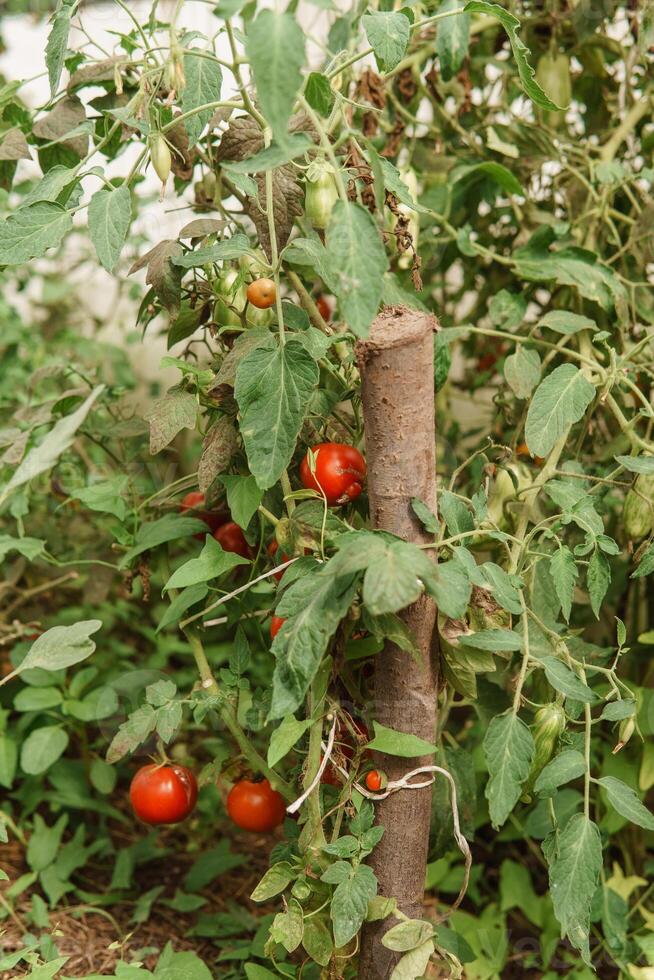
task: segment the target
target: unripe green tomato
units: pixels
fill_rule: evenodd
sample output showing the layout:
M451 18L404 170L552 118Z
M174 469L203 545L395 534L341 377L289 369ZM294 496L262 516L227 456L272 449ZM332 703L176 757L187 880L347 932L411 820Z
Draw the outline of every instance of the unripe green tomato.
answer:
M539 59L536 70L536 80L549 98L560 107L565 108L570 104L572 94L569 57L565 54L548 52ZM547 119L553 126L557 126L564 121L564 112L550 112Z
M623 517L625 532L629 540L637 541L648 535L654 526L654 475L638 475L634 487L628 491L624 504Z
M222 273L214 283L214 291L217 297L214 309L214 318L219 325L241 326L242 324L239 314L244 310L246 302L246 289L243 282L237 289L235 285L239 277L239 273L234 269L230 268Z
M291 891L292 895L299 901L302 902L306 900L310 897L312 891L310 886L305 878L300 878L293 884Z
M154 169L160 180L165 184L171 172L172 162L171 152L165 138L161 132L155 132L149 139L150 158Z
M565 713L561 705L555 703L551 703L538 710L535 716L531 731L534 741L535 749L529 776L524 788L526 793L529 793L539 774L552 757L557 741L565 728Z
M334 176L331 172L325 171L314 180L306 179L305 204L305 214L315 229L326 229L335 204L338 199L338 191Z
M248 252L241 256L239 260L239 264L244 271L249 273L252 278L266 277L270 274L271 268L262 250L258 248L252 253Z

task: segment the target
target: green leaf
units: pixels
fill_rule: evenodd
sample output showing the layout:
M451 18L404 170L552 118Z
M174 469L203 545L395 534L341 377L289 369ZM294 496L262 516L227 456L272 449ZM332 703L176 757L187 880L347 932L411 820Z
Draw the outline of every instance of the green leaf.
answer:
M495 161L486 161L478 163L457 166L453 172L452 179L454 183L458 181L475 181L490 179L502 190L509 194L517 194L525 197L525 190L511 171L501 164ZM472 255L476 254L473 247Z
M40 668L47 671L54 671L67 668L88 658L96 650L96 643L89 637L103 626L100 620L80 621L72 626L54 626L42 634L34 641L27 654L15 672L19 673L27 669Z
M141 525L137 533L135 545L125 553L121 561L121 567L126 567L135 557L160 545L180 538L200 535L204 538L208 531L206 523L198 518L184 516L173 513L152 522L147 522Z
M389 980L417 980L425 975L431 958L435 951L435 945L433 940L429 939L416 948L410 950L404 954L394 967Z
M106 760L109 764L113 764L147 740L155 729L157 718L155 710L148 704L144 704L131 713L126 721L122 723L107 750Z
M333 943L330 931L326 923L320 918L305 918L302 945L309 956L322 967L328 967L333 951ZM278 975L275 975L274 980L278 980ZM248 980L256 980L256 978L248 978ZM273 980L272 976L267 980Z
M16 771L18 753L16 741L7 734L0 734L0 785L11 790Z
M520 26L520 21L511 13L499 5L485 0L470 0L465 5L464 9L465 13L479 13L495 17L502 25L507 33L518 72L522 85L526 93L532 101L542 108L551 111L565 107L560 107L550 100L535 79L535 71L528 62L529 49L524 45L517 32Z
M261 503L262 492L258 485L254 476L228 475L223 475L220 479L226 490L228 507L232 518L241 528L246 529Z
M597 700L597 696L573 671L570 667L554 656L549 656L542 659L542 663L544 667L546 676L550 684L556 689L571 699L591 704Z
M246 45L246 51L251 67L262 113L271 127L274 136L279 145L288 142L288 124L296 98L302 86L302 70L305 64L305 36L296 20L291 14L262 10L249 26Z
M518 651L522 649L523 640L519 634L511 630L499 629L488 629L468 634L461 635L458 639L459 645L493 652Z
M194 428L196 423L198 408L196 396L192 392L176 387L171 389L161 398L156 400L144 416L145 420L150 423L150 453L154 455L167 446L183 428Z
M62 703L63 698L60 690L55 687L27 687L19 691L14 699L14 709L19 712L30 711L40 711L55 707Z
M176 514L169 514L153 522L146 522L140 526L136 538L136 543L123 557L120 567L125 567L137 556L162 544L170 541L200 533L207 534L207 526L204 521L194 518Z
M0 254L3 265L21 265L35 258L42 258L49 249L58 246L73 224L71 213L57 203L40 201L33 204L20 208L0 223Z
M611 581L611 566L606 556L597 548L590 560L587 572L587 584L591 602L591 606L597 619L599 619L603 601Z
M465 503L451 492L444 489L439 495L438 504L439 511L445 522L450 535L456 535L474 530L474 521L472 516Z
M540 228L527 244L516 249L513 254L515 274L525 279L537 281L555 280L559 285L573 286L581 295L598 304L605 310L616 309L621 320L625 318L626 298L625 288L611 268L601 263L595 253L578 247L571 247L552 249L554 233L550 228Z
M0 496L1 501L13 490L52 468L63 453L72 445L76 433L85 420L93 405L104 389L104 385L99 385L73 413L58 421L38 446L31 449L16 471Z
M425 529L430 533L437 535L440 531L440 527L438 519L429 507L419 498L412 498L411 505L416 515Z
M227 239L194 251L189 251L181 255L171 257L171 264L185 269L194 268L212 263L236 259L245 254L250 246L249 241L245 235L238 233Z
M365 919L369 900L375 897L377 890L377 881L371 868L366 865L359 865L355 870L348 865L349 872L347 877L340 881L334 892L330 909L330 913L333 925L335 947L343 947L357 934Z
M81 501L85 506L94 511L112 514L123 522L127 513L127 505L121 495L127 486L128 476L115 476L115 477L72 491L70 496Z
M68 814L63 814L52 827L48 826L39 814L35 814L34 825L27 849L26 856L29 867L34 871L40 872L53 862L57 854L63 833L68 821Z
M556 593L560 602L565 621L569 622L572 606L575 583L579 573L573 554L567 546L562 545L549 561L549 568Z
M415 735L394 730L374 720L373 724L375 735L367 747L371 750L402 758L415 758L423 756L433 755L438 750L435 745Z
M654 830L654 816L641 801L634 790L620 779L610 776L605 776L600 778L598 782L606 792L609 802L620 814L631 822L649 831Z
M587 769L583 755L578 751L570 749L562 752L543 768L534 785L534 790L539 796L550 797L554 795L558 787L582 776Z
M223 166L229 175L236 174L263 173L280 167L306 153L308 149L314 145L310 136L305 133L293 133L284 142L274 143L251 156L237 162L229 162Z
M563 364L556 368L543 380L537 389L530 404L525 425L525 436L530 452L534 455L547 456L559 438L567 431L570 426L581 419L595 395L595 388L580 370L571 364Z
M534 742L529 728L510 708L508 711L491 719L487 729L483 744L489 776L485 793L489 803L489 813L493 827L497 829L503 825L520 797L522 785L528 777L534 752Z
M32 731L22 745L20 760L22 770L29 775L38 775L49 769L60 757L68 746L69 736L60 726L54 725L39 728Z
M319 72L311 72L307 78L305 85L304 95L309 105L320 115L326 118L330 114L334 104L335 96L328 78L323 74Z
M447 616L454 619L463 617L471 598L472 586L469 577L460 564L454 561L442 562L435 568L431 577L425 577L425 591L434 598L439 609Z
M200 107L220 100L222 81L222 72L220 64L210 56L210 51L204 51L194 54L194 49L190 48L185 50L183 57L184 71L186 82L182 95L182 113L190 112ZM189 137L189 146L193 147L201 135L205 127L216 111L210 106L183 121Z
M272 650L276 658L270 714L272 720L294 713L301 704L333 634L352 603L358 579L354 574L335 576L330 571L328 563L295 581L284 593L275 613L288 620L274 639Z
M583 330L590 330L594 332L598 329L595 321L587 317L566 311L558 310L549 312L539 320L538 326L542 328L545 327L564 335L571 335L579 332Z
M635 700L631 699L624 699L622 700L610 702L605 705L600 716L602 720L614 721L621 720L632 716L636 713L637 705Z
M164 586L164 591L192 586L215 579L239 565L249 564L248 559L234 553L224 551L220 544L212 536L207 535L204 546L199 556L185 562L171 575Z
M280 943L288 952L293 952L301 944L303 936L303 915L302 908L296 899L292 898L287 904L286 911L276 915L270 927L270 939L276 943Z
M441 76L446 82L452 79L461 66L468 52L470 24L470 18L468 14L463 13L447 17L438 23L436 48L440 63ZM438 10L439 15L461 8L458 0L443 0Z
M624 456L620 455L614 457L618 463L630 472L647 475L654 475L654 456Z
M89 232L99 260L108 273L113 271L118 261L127 236L131 220L131 197L129 187L124 184L112 190L102 189L96 192L91 199L88 209Z
M261 489L268 489L274 485L291 461L301 427L305 418L311 395L319 380L319 369L301 343L291 338L283 347L270 348L256 348L247 353L238 366L236 374L235 395L241 414L241 432L251 471Z
M573 946L581 951L585 962L590 965L589 936L591 903L598 883L602 862L602 844L598 827L580 812L571 817L558 837L553 853L548 855L550 892L556 917L560 924L562 937L568 937Z
M338 201L334 207L326 233L326 250L330 284L338 299L341 316L351 330L359 336L365 336L378 310L383 288L383 277L388 265L388 260L377 225L369 212L357 203Z
M529 398L533 390L540 381L541 373L541 362L540 357L536 350L531 349L518 345L514 354L507 357L504 364L504 377L518 399L524 399Z
M3 560L12 551L16 551L31 562L36 558L41 556L45 549L45 541L39 539L28 537L16 538L4 534L0 536L0 560Z
M399 923L388 930L382 938L382 945L388 949L401 952L405 952L418 947L433 937L434 928L433 923L418 919L412 919Z
M312 719L297 720L293 715L287 715L271 735L268 748L267 759L268 766L273 767L291 751L312 724Z
M388 72L397 66L403 57L407 49L410 33L411 23L406 15L401 12L376 12L363 15L361 19L368 41L373 50L378 68L383 72Z
M64 64L68 41L72 13L75 8L73 3L65 1L54 16L46 47L46 64L50 87L50 91L52 98L56 94Z
M520 600L520 593L505 570L493 562L486 562L481 568L483 575L491 589L496 600L503 608L517 615L523 612Z
M650 544L642 556L635 572L629 577L634 578L644 577L654 572L654 544Z
M259 902L267 901L284 891L290 883L296 876L296 872L288 861L274 863L266 872L255 888L250 897L253 901Z

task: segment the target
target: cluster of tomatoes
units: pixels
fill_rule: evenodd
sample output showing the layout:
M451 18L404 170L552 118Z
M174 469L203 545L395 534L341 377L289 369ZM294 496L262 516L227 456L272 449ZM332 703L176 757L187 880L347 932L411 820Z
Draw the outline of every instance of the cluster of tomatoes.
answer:
M149 825L177 824L188 817L195 807L198 795L197 781L192 771L186 767L174 764L150 764L140 768L133 778L130 788L130 799L135 815ZM241 779L235 783L227 797L227 812L234 823L241 829L259 833L269 832L282 823L285 817L286 809L283 797L272 787L267 779L259 780Z
M146 823L154 825L179 823L195 809L198 793L197 781L191 770L181 764L147 764L135 774L130 787L130 799L135 814ZM366 465L362 454L352 446L338 443L325 443L312 447L300 464L300 477L304 488L318 491L330 507L345 504L357 498L361 494L366 473ZM234 823L241 828L253 832L269 832L283 822L286 810L283 798L266 779L259 780L241 779L235 783L227 797L227 811ZM223 549L249 559L254 556L240 526L233 521L225 519L226 513L206 509L205 495L198 490L185 495L180 504L181 513L189 512L203 520ZM248 301L262 309L275 303L275 287L272 280L257 279L248 288ZM382 777L374 770L366 775L368 789L382 788ZM273 615L270 626L271 639L275 637L285 621L282 617ZM328 766L322 781L338 783L337 771ZM275 540L267 548L271 558L277 553L278 546ZM274 574L279 581L284 571ZM289 556L281 554L282 564Z

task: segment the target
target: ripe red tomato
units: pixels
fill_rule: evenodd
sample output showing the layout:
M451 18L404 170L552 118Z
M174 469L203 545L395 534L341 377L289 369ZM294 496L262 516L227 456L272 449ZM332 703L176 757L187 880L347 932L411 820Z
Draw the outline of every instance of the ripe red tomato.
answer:
M330 304L323 296L319 296L316 300L316 305L319 312L325 322L329 322L331 318L332 312Z
M246 779L242 779L233 786L227 798L227 811L233 822L240 828L253 832L268 832L272 830L283 822L286 814L286 807L283 797L271 787L267 778L257 782Z
M382 786L382 776L380 772L376 770L372 770L365 776L365 784L368 790L372 792L377 792L381 790Z
M251 558L252 552L239 525L232 521L221 525L214 533L213 536L225 551L234 553L246 558Z
M311 447L315 457L316 466L314 474L310 469L307 454L300 465L300 477L304 487L324 493L328 504L332 505L349 503L360 495L366 472L366 463L361 453L355 448L349 445L337 443L326 443Z
M247 288L247 298L250 304L260 309L266 309L274 305L276 297L276 289L274 281L268 278L261 278L253 281Z
M275 640L274 639L284 623L286 622L286 619L275 615L272 617L270 625L270 633L271 639Z
M517 446L515 451L517 456L527 457L538 466L541 467L544 465L545 461L544 457L532 456L526 442L522 442Z
M194 809L197 799L198 790L196 778L189 768L178 765L149 764L139 769L132 780L130 788L130 800L136 816L146 823L154 825L163 824L173 824L184 820Z

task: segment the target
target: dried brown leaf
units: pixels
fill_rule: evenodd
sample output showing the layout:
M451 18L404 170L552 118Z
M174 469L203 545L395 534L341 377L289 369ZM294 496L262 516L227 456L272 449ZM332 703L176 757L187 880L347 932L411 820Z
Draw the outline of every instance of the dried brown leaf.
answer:
M50 141L59 139L66 134L72 131L82 123L86 121L86 110L77 96L72 95L64 98L45 116L38 120L33 127L33 133L37 138ZM88 149L88 136L83 134L63 141L62 145L68 147L82 159L86 154Z
M201 491L206 493L216 477L227 468L238 446L238 438L236 429L232 421L226 416L222 416L210 429L204 439L201 457L198 468L198 484Z

